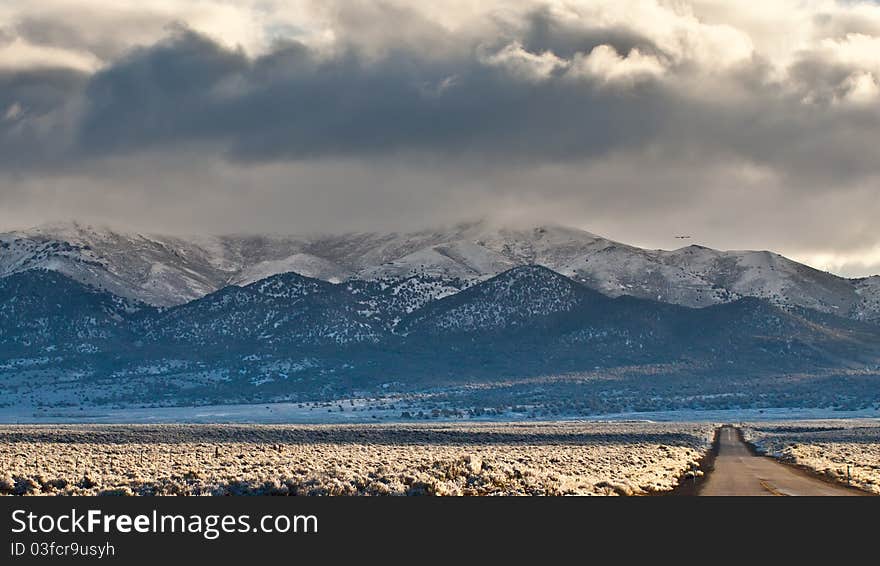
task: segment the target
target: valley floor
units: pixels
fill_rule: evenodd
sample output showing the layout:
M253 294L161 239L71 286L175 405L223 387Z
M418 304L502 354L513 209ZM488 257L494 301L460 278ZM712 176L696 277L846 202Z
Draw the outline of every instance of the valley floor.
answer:
M686 471L698 471L698 461L708 452L715 430L714 424L607 422L355 425L10 425L0 427L0 493L30 495L91 494L120 495L225 495L229 494L330 495L621 495L648 494L672 490Z
M586 415L578 413L557 414L552 417L535 417L532 413L507 410L476 416L460 411L454 414L432 413L432 403L415 403L410 400L389 397L373 399L346 399L309 403L265 403L154 407L132 407L88 406L80 408L19 406L0 407L0 424L217 424L334 424L409 423L416 421L449 422L537 422L560 421L643 421L666 422L754 422L784 420L849 419L880 419L880 408L875 407L858 410L843 410L828 408L802 408L784 407L729 409L691 409L605 413Z
M850 484L863 490L880 495L880 421L850 421L828 420L818 421L759 423L743 427L744 437L761 451L780 460L803 468L837 482Z

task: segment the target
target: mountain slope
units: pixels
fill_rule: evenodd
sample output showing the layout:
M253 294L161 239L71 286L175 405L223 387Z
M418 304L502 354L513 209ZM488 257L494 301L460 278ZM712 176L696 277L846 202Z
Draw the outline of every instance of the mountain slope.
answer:
M425 280L418 276L334 284L288 272L241 287L230 286L183 305L159 309L132 303L49 270L30 270L0 279L0 404L40 400L53 404L157 402L162 403L225 403L275 399L320 399L383 394L387 387L410 392L439 391L448 386L505 389L511 380L558 379L569 385L523 384L518 390L527 398L567 397L572 381L582 383L602 374L610 381L603 387L590 385L589 407L602 406L601 396L621 391L615 376L635 374L638 402L666 395L687 406L689 397L710 391L739 396L744 382L783 396L795 387L800 398L828 400L840 395L859 405L876 402L877 388L872 376L880 370L880 330L878 326L806 308L782 309L763 299L748 298L697 309L626 296L611 298L543 266L520 266L470 286L448 287L441 278L424 288ZM803 376L854 375L838 390L832 381L812 393Z
M763 299L747 298L716 306L695 309L630 297L609 298L544 267L530 266L513 269L449 297L431 303L400 323L409 337L430 337L431 347L441 351L444 341L452 340L456 351L462 353L462 338L474 352L504 351L504 356L525 364L534 364L533 357L548 366L562 359L583 370L594 364L605 366L690 360L704 367L720 366L723 370L792 371L796 368L841 367L860 367L880 361L880 329L874 326L803 308L788 312Z
M333 235L280 236L241 235L188 237L134 234L74 224L47 227L0 235L0 277L34 268L56 270L86 284L161 307L182 304L232 284L245 285L286 271L329 281L383 281L390 286L408 285L412 305L436 299L435 286L450 290L465 288L516 266L540 265L575 279L611 297L626 295L693 307L727 303L745 297L759 297L786 308L804 307L868 322L880 322L880 277L850 280L819 271L767 251L717 251L695 245L671 251L639 249L579 230L550 225L526 229L498 228L485 223L469 223L444 229L402 233L357 233ZM420 298L412 296L415 289L425 289L428 294Z
M212 349L241 351L246 353L288 347L375 342L381 338L383 330L360 312L358 302L341 286L287 272L243 287L230 286L195 301L168 309L141 322L145 336L152 342L196 345Z
M408 317L402 325L404 333L411 334L445 335L462 333L527 331L534 332L563 325L571 314L579 314L590 305L607 303L612 300L542 266L524 266L515 268L444 299L433 302Z
M45 270L31 270L0 279L0 352L5 355L38 356L50 353L95 353L119 348L128 336L128 321L142 306L77 282L59 273Z
M880 323L880 276L871 277L853 280L859 297L859 301L855 309L854 318L874 323Z

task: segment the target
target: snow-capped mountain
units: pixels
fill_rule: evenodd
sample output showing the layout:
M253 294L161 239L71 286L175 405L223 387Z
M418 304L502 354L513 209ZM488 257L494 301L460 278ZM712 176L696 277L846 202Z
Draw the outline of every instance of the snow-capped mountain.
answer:
M50 269L115 294L159 306L179 305L230 285L246 285L279 273L290 272L331 282L346 281L353 285L380 281L388 287L405 289L409 310L444 295L456 292L519 265L542 265L612 297L626 295L693 307L727 303L743 297L760 297L782 307L804 307L865 321L880 322L880 277L849 280L823 272L768 251L719 251L695 245L675 250L647 250L615 242L581 230L555 226L515 229L478 222L443 229L404 233L361 233L295 236L246 235L184 237L127 233L77 224L54 225L0 235L0 277L34 268Z
M435 301L404 319L399 330L408 336L429 337L431 347L440 350L442 342L452 340L459 356L471 349L477 354L502 349L510 358L525 350L548 364L560 363L553 358L589 367L589 363L611 364L667 361L671 359L712 360L735 359L738 369L783 364L793 367L802 364L822 365L840 363L875 363L880 355L880 330L875 326L804 308L786 311L762 299L751 297L705 308L690 308L626 296L610 298L556 272L540 266L516 267L452 296Z
M108 291L118 296L135 299L154 305L179 304L208 294L227 284L228 272L234 270L235 265L225 259L221 249L211 246L214 242L203 243L168 237L154 237L74 224L48 226L0 235L0 277L33 269L45 269L62 273L84 284Z
M800 307L784 310L763 299L747 298L703 308L692 308L628 296L609 297L546 267L530 265L516 267L471 285L447 286L444 280L417 276L335 284L293 273L278 274L244 286L231 285L179 306L155 307L126 300L55 271L33 269L0 278L0 399L42 400L50 404L155 402L170 403L248 400L337 398L383 391L388 384L411 391L441 388L450 384L485 383L602 371L662 376L666 387L680 396L683 387L701 392L706 378L714 383L738 376L767 383L778 378L783 387L814 389L803 376L856 372L823 392L823 400L839 394L839 385L861 404L876 399L876 373L880 368L880 326ZM656 394L653 377L641 384L650 399ZM548 391L539 385L529 389L529 395Z
M157 306L171 306L188 302L230 285L246 285L280 273L292 272L332 282L361 278L361 274L371 281L388 279L380 268L429 247L460 238L461 230L407 234L357 234L304 236L239 235L183 237L122 232L108 228L71 223L44 226L23 231L0 234L0 277L33 269L46 269L63 273L85 284ZM431 289L440 277L457 289L461 287L456 281L462 274L469 280L490 275L496 272L464 267L453 269L451 265L436 266L428 261L413 264L395 274L395 280L403 280L417 274L431 283L424 286Z

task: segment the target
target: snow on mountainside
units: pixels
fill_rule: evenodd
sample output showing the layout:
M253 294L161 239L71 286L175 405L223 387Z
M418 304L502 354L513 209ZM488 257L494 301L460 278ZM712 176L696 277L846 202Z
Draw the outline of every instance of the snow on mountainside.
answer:
M100 351L107 341L118 336L117 331L124 326L124 318L137 312L143 306L80 284L56 272L44 270L31 270L0 279L0 350L6 354L17 353L38 357L65 352L92 353Z
M522 264L485 247L478 242L456 241L450 243L436 245L421 249L393 261L361 270L358 274L359 277L367 280L383 277L408 277L416 275L465 279L482 279Z
M609 300L570 279L541 266L524 266L509 270L496 277L444 300L433 303L415 313L407 323L407 331L419 330L431 333L470 332L502 329L506 330L522 327L536 328L534 323L571 312L599 298Z
M456 294L470 285L469 281L445 277L433 277L426 275L416 275L403 278L393 277L371 280L351 280L344 285L344 289L357 299L360 308L359 313L364 316L379 323L385 329L394 330L401 319L435 300Z
M530 358L569 369L631 363L659 363L685 359L729 363L740 369L748 367L793 370L806 364L813 368L849 364L855 367L873 366L878 360L880 334L878 327L802 308L797 313L776 307L767 301L750 297L700 310L630 297L610 298L542 266L525 266L514 268L452 296L434 302L406 317L398 328L410 341L410 345L427 344L431 351L441 352L445 344L463 368L463 360L485 367L503 358L517 358L527 366Z
M407 289L403 314L422 304L487 279L516 266L538 264L580 281L611 297L626 295L695 307L726 303L744 297L760 297L784 307L800 306L870 322L880 322L880 277L849 280L806 266L767 251L718 251L695 245L675 250L648 250L622 244L581 230L555 226L522 229L500 228L481 222L456 225L447 229L400 233L357 233L334 235L281 236L238 235L187 237L134 234L76 224L55 225L0 235L0 277L38 267L53 270L115 294L160 306L182 304L231 284L246 285L279 273L291 272L328 281L383 281L385 285Z
M856 287L856 291L861 299L856 308L855 318L869 322L880 323L880 275L871 277L855 280Z
M386 390L416 391L464 383L470 397L472 384L491 385L480 402L495 403L499 394L530 404L575 398L596 400L595 410L608 410L608 395L625 395L614 408L632 410L632 400L658 402L663 391L687 404L695 391L737 395L744 390L756 396L755 383L798 402L803 387L810 402L826 406L844 399L861 407L876 402L876 373L880 366L880 326L803 308L782 309L762 299L748 298L698 309L626 296L611 298L544 266L518 266L477 284L424 276L349 281L337 284L292 273L278 274L243 287L232 285L181 305L161 309L129 301L51 270L33 269L0 278L0 406L27 402L54 407L139 403L190 404L349 398ZM588 393L554 381L522 383L523 391L510 380L576 375L607 370L615 382ZM628 394L616 379L628 375L640 385ZM834 386L818 386L806 376L832 380ZM461 406L474 407L466 397Z
M42 227L23 232L0 235L0 277L36 268L57 271L85 284L106 290L117 295L157 305L168 305L188 301L211 292L225 285L227 277L213 255L196 244L175 238L160 238L71 224Z
M335 284L346 278L347 274L343 268L327 260L306 253L298 253L279 260L268 260L244 267L236 276L231 279L230 283L237 285L247 285L267 278L277 274L291 272L312 278L321 279Z
M156 317L142 322L145 335L152 340L204 346L216 346L230 340L233 347L249 354L265 345L290 346L357 343L377 340L381 332L360 312L358 302L336 285L286 272L244 287L232 286L187 304L167 310Z

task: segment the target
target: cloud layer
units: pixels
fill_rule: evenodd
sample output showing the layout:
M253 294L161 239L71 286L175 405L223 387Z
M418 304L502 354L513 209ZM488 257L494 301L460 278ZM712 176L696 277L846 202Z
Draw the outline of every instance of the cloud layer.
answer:
M674 233L687 232L709 246L772 248L848 275L880 272L877 184L880 171L880 8L872 3L819 1L737 2L590 1L499 3L449 0L427 6L399 1L251 2L146 0L128 8L93 0L47 2L0 7L0 226L28 224L70 216L152 230L197 231L285 231L409 228L486 215L509 221L552 221L574 224L627 241L658 247L675 246Z

